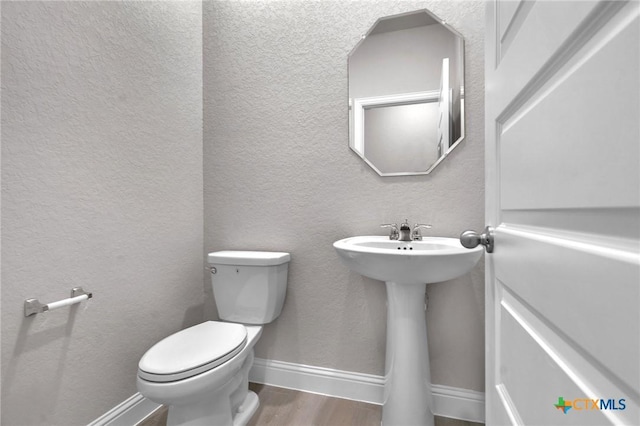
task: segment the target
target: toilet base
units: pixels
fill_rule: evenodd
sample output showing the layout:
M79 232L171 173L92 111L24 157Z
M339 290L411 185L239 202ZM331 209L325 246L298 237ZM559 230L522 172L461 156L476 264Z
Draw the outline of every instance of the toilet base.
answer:
M244 400L235 413L232 413L228 405L228 399L226 402L218 400L217 404L211 401L202 401L197 404L191 404L187 406L183 406L177 405L169 407L168 411L167 426L245 426L259 407L259 400L257 395L252 391L248 391Z
M240 407L239 407L237 412L233 419L233 426L245 426L249 421L257 410L259 406L259 399L256 393L252 391L249 391L244 401Z
M202 392L194 402L190 397L188 404L171 404L168 408L167 426L242 426L246 425L259 406L259 400L257 395L248 389L248 374L254 359L254 352L251 348L239 371L224 385L213 390L213 393Z

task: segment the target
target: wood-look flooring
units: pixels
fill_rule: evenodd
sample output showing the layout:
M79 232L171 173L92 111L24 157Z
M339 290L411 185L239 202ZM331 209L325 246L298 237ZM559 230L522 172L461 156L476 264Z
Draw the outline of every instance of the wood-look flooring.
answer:
M381 407L377 405L325 396L258 384L250 383L250 389L258 394L260 401L260 406L247 426L379 426L381 421ZM166 426L167 409L163 407L142 422L139 426ZM481 424L446 418L436 416L435 426L482 426Z
M381 417L381 411L380 406L354 401L269 386L251 384L252 390L258 394L261 404L248 426L259 426L312 425L316 426L361 425L380 425Z

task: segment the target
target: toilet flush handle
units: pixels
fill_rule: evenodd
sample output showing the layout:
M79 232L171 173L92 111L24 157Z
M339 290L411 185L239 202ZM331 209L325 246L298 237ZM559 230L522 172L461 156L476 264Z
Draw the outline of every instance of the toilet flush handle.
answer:
M217 273L217 269L215 267L211 266L212 267L206 267L205 269L209 271L211 274L215 274Z

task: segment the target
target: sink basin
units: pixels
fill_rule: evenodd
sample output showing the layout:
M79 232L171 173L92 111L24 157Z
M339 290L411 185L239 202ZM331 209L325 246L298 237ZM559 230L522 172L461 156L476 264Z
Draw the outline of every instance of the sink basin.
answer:
M359 236L336 241L333 245L343 262L352 270L362 275L385 282L387 294L387 335L385 361L384 396L382 411L382 426L410 425L415 426L434 426L433 404L431 390L429 359L424 297L427 283L445 281L464 275L474 267L480 258L484 249L480 246L470 249L464 248L457 238L424 237L422 241L396 241L384 236Z
M352 270L362 275L378 280L400 284L421 284L439 282L453 279L467 273L476 265L482 254L483 250L481 246L471 249L464 248L458 239L441 237L424 237L422 241L411 241L407 242L392 240L385 236L360 236L347 238L337 241L333 245L343 262Z

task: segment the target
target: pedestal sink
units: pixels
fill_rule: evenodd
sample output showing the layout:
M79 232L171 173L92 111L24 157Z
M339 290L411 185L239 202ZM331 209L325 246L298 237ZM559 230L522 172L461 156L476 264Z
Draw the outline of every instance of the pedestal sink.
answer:
M388 300L384 395L382 417L382 426L433 426L432 402L424 298L426 284L449 280L464 275L474 267L482 255L483 248L479 246L472 249L464 248L456 238L426 237L419 241L399 241L380 236L359 236L336 241L333 245L342 260L351 270L365 276L385 282Z

